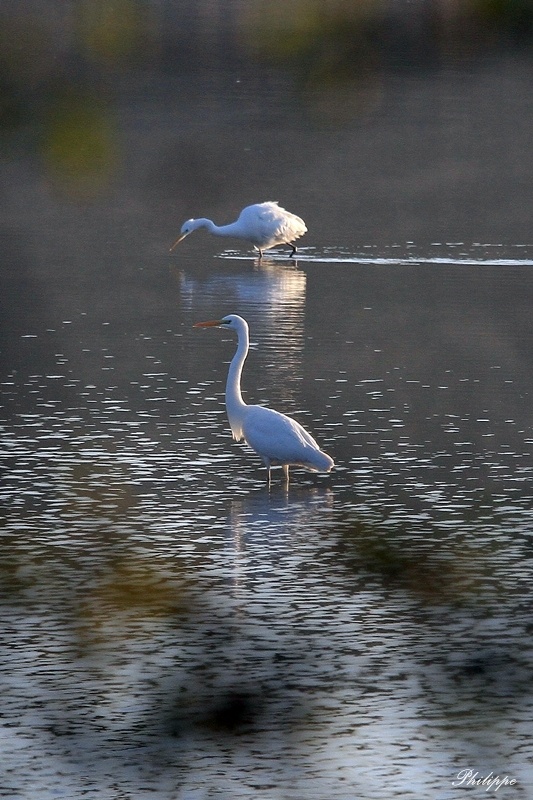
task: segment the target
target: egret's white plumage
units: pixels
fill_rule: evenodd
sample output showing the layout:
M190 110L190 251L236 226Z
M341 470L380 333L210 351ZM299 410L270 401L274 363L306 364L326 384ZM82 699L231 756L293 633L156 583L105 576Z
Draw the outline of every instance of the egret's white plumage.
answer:
M236 331L238 339L238 347L229 367L225 397L227 414L234 439L238 441L244 439L253 450L261 457L267 468L269 485L271 466L282 466L288 484L290 465L301 466L308 470L318 472L329 472L334 465L333 459L321 450L312 436L295 420L274 410L258 405L248 405L243 401L241 393L241 378L243 366L249 350L249 330L247 322L240 316L232 314L217 320L196 323L195 327L223 327Z
M269 249L281 244L286 244L292 248L290 255L296 253L296 247L291 243L300 237L308 230L302 219L280 207L277 202L264 202L245 207L241 212L237 220L230 224L218 226L211 220L206 218L190 219L183 224L180 235L171 247L171 252L187 235L200 228L205 228L213 235L224 237L238 238L249 242L258 250L261 258L265 249Z

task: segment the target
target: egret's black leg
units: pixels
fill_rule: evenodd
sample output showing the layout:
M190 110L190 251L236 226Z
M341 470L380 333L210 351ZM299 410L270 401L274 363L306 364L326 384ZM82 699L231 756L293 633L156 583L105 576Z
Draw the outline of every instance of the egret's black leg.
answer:
M289 484L289 467L288 463L283 465L283 470L285 478L286 488L288 488Z
M288 256L289 258L293 256L297 252L297 248L293 244L289 243L286 244L292 248L292 249Z

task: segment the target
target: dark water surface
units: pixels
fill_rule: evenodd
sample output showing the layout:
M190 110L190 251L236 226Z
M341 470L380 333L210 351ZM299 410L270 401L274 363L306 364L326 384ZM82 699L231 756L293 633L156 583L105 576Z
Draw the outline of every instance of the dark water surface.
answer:
M514 780L496 796L526 799L533 784L532 711L533 255L531 228L531 63L523 53L445 61L438 69L376 71L348 87L297 91L294 73L245 61L177 67L120 74L112 111L117 163L98 187L54 171L32 139L8 149L2 160L2 362L0 403L2 482L0 796L8 798L203 799L334 800L491 796L495 789L458 783L462 769ZM252 346L243 377L246 398L291 414L310 429L337 464L330 476L295 471L287 493L276 469L270 494L260 462L246 447L232 442L223 404L224 382L235 343L228 331L192 329L194 321L238 313L250 322ZM306 219L309 229L295 260L275 252L258 262L246 246L197 233L167 254L183 220L197 214L226 223L247 202L276 199Z

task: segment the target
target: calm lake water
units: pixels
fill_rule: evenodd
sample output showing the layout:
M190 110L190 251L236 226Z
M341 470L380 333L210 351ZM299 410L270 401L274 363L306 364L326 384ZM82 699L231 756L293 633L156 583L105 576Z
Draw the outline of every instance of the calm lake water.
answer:
M0 797L13 798L308 800L487 797L496 790L458 779L462 771L508 778L497 797L526 799L533 784L532 696L533 248L529 182L533 120L531 61L514 53L449 57L439 68L378 70L341 87L300 91L293 71L245 60L170 67L168 50L157 67L107 73L101 87L117 159L107 178L88 183L52 169L25 121L26 142L10 145L1 162L2 336L1 401L2 522L1 747ZM330 476L294 471L288 492L277 469L269 493L260 459L231 437L223 405L225 377L236 344L229 331L192 329L194 322L237 312L250 323L252 346L242 379L247 400L273 406L302 422L337 463ZM306 220L309 230L294 260L273 251L259 263L247 246L197 233L168 255L183 220L195 214L229 222L246 203L274 198Z

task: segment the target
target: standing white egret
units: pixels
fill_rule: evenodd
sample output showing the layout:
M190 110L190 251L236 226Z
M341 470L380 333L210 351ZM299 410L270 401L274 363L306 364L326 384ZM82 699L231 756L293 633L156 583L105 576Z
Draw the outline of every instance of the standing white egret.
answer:
M211 220L206 218L190 219L183 224L180 235L171 247L170 252L190 233L200 228L205 228L212 234L218 236L236 238L250 242L258 250L261 258L265 249L269 249L281 244L286 244L292 248L290 256L294 255L296 248L291 242L300 237L308 230L302 219L280 207L277 202L264 202L245 207L241 212L237 220L230 224L218 226Z
M333 459L321 450L315 440L298 422L287 416L269 408L257 405L248 405L243 401L241 393L241 377L243 366L249 350L249 328L246 320L237 315L231 314L220 319L196 323L193 327L221 327L236 331L238 339L237 350L230 364L226 385L225 399L228 418L234 439L239 442L243 439L261 457L267 468L269 487L271 480L271 466L282 466L287 486L289 482L289 465L300 466L312 472L329 472L334 465Z

